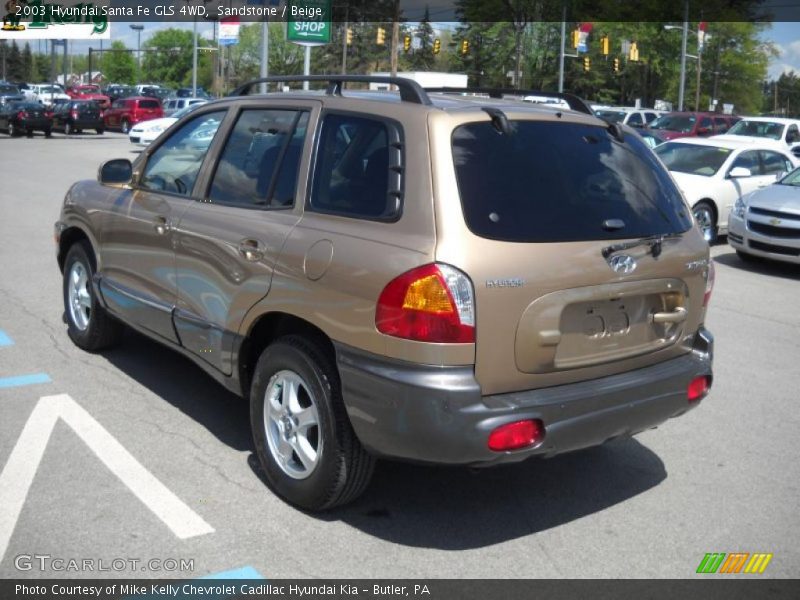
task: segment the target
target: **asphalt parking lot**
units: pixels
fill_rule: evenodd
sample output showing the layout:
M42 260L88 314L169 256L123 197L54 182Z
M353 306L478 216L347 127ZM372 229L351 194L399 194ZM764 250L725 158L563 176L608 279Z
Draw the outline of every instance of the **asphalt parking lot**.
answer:
M381 462L370 489L353 505L322 515L304 514L281 501L262 484L249 433L247 404L217 385L191 362L132 332L115 350L91 356L69 342L62 319L61 279L54 257L53 227L67 186L79 179L94 177L101 160L134 156L137 151L121 134L64 136L57 133L52 138L12 139L0 134L0 462L0 574L2 578L127 576L191 578L223 573L271 578L428 578L693 577L706 552L773 553L765 574L746 577L800 577L800 519L796 513L800 487L797 436L800 426L800 267L742 263L726 244L713 247L718 277L706 324L716 337L714 390L698 409L636 438L561 457L477 472ZM93 560L95 570L65 570L71 560Z

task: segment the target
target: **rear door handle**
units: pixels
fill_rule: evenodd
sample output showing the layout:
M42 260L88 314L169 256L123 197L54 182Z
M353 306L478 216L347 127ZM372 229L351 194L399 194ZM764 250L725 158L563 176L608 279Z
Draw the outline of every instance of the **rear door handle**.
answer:
M679 323L684 321L688 315L687 309L682 307L678 307L672 312L661 312L653 313L651 317L653 323Z
M255 262L262 259L264 255L263 245L258 240L250 239L244 239L239 242L238 249L239 253L247 260L251 262Z

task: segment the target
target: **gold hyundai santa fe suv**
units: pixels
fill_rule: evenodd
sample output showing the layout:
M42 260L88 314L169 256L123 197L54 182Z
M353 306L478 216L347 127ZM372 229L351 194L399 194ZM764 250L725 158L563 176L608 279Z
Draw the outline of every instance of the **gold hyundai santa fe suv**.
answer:
M254 446L271 488L293 504L316 511L349 502L366 489L376 457L452 465L486 466L563 453L641 432L695 407L711 386L713 339L703 324L714 278L708 248L670 174L631 128L602 122L578 98L562 93L570 109L533 105L499 90L425 90L411 80L362 76L310 76L324 91L248 94L253 85L305 78L273 78L247 83L232 97L208 103L180 119L133 162L112 159L100 167L97 181L79 181L68 191L55 229L69 337L81 348L94 352L118 342L124 324L188 356L225 387L249 399ZM394 84L398 91L371 92L344 88L352 82Z

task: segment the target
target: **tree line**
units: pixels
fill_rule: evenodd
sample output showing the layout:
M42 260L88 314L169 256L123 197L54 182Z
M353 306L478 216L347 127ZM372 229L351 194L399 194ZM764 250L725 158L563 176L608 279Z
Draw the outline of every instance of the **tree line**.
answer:
M526 89L557 90L562 23L536 20L537 14L518 15L515 21L463 21L445 25L433 24L427 11L420 22L400 24L399 71L435 71L467 73L470 85L497 87L517 86ZM669 100L677 109L681 32L654 22L596 22L588 39L588 52L565 58L564 89L595 102L616 105L631 105L638 99L643 106L652 106L656 100ZM776 48L761 39L766 24L754 22L710 22L700 60L687 58L684 108L705 110L714 105L732 104L739 113L776 112L786 114L800 114L800 82L794 73L782 75L777 81L767 82L767 68ZM116 40L105 53L93 55L93 70L101 70L107 81L117 83L151 82L177 87L191 85L192 31L174 28L157 31L142 44L141 71L135 53ZM348 74L390 70L391 21L363 21L358 13L333 24L330 44L312 50L312 73L341 73L344 60ZM238 44L227 48L202 38L198 62L198 85L221 94L259 74L261 59L261 23L242 25ZM4 47L7 79L25 81L49 79L50 56L33 54L28 43L21 49L14 43ZM286 41L284 24L270 23L269 74L274 75L301 74L304 49ZM578 22L567 23L566 54L576 54L570 37ZM73 72L86 71L85 56L73 56ZM623 43L637 43L638 60L623 52ZM695 30L689 37L688 53L697 55L697 39ZM609 53L604 55L600 40L607 36ZM384 28L386 43L379 44L378 28ZM701 67L698 86L698 61Z

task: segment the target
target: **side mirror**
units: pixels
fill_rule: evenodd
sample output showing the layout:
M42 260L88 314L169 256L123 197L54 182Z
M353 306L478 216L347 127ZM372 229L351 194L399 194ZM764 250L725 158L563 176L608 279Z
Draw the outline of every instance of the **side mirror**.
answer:
M102 185L119 186L130 184L132 179L133 174L132 163L127 159L113 159L103 163L98 172L98 180Z
M752 174L749 168L741 167L734 167L728 174L728 178L739 178L750 177Z
M700 127L702 128L698 128L697 133L698 136L708 135L711 133L711 129L707 127Z
M783 178L788 173L785 171L780 171L782 172L778 172L775 176L775 180L777 181Z

